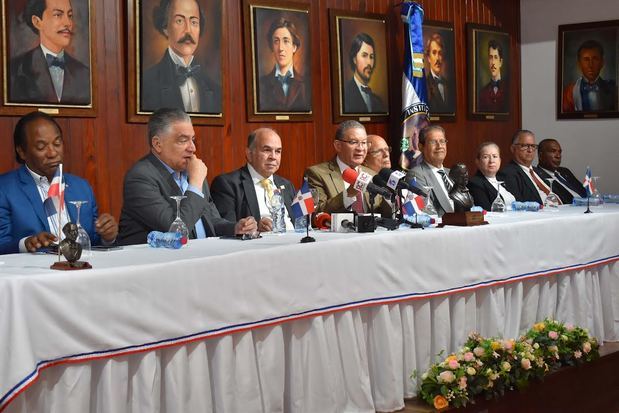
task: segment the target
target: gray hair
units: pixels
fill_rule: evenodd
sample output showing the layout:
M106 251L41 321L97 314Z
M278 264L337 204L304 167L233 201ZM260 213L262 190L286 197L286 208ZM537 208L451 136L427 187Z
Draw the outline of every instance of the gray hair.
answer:
M152 145L152 141L153 137L164 134L169 131L170 126L174 123L179 122L187 122L191 123L191 117L181 109L175 108L160 108L151 115L148 124L148 135L149 145Z
M512 145L518 143L518 142L522 136L528 135L535 136L533 132L529 130L523 129L521 129L516 131L512 138Z
M340 123L337 128L335 138L337 140L343 140L346 131L350 129L355 129L357 128L365 130L365 127L359 122L355 120L347 120Z
M419 143L425 145L426 139L429 134L434 131L441 131L446 138L446 134L444 128L439 125L430 125L425 127L420 131L419 136Z
M269 131L274 133L279 136L279 135L275 129L268 127L262 127L257 129L253 131L248 135L247 144L247 148L251 150L255 149L255 141L259 134Z

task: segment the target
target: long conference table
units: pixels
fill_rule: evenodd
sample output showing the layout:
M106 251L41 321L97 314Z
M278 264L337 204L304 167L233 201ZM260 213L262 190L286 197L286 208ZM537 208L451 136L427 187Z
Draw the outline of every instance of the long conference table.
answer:
M415 370L425 370L441 350L455 351L472 331L515 338L535 322L547 316L584 326L601 341L619 340L619 206L607 205L583 215L584 208L565 206L558 212L517 212L487 215L488 226L387 230L368 234L313 233L316 243L299 244L302 234L268 235L253 241L215 239L195 240L181 250L153 249L143 245L106 252L92 252L92 270L63 272L49 270L55 256L30 254L0 255L0 409L7 412L351 412L393 411L402 408L404 398L416 396L416 381L409 376Z

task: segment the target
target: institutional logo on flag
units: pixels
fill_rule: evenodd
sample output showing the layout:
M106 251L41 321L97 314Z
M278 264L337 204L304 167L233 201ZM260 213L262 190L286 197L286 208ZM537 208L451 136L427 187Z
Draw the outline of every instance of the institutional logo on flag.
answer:
M64 196L65 184L63 180L62 169L62 164L58 165L58 166L50 184L48 192L48 196L44 202L44 208L48 217L52 216L60 212L62 207L64 204Z
M586 189L587 197L591 197L595 190L595 187L592 180L592 174L590 166L589 165L586 169L585 176L583 183L584 188Z
M299 217L307 215L311 213L315 210L315 207L311 192L307 181L304 180L302 185L291 205L292 209L292 213L295 219Z

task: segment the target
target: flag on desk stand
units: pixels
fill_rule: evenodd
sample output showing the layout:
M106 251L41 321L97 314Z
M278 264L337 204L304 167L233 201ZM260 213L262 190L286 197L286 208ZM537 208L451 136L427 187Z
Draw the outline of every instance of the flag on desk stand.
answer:
M302 216L308 215L314 211L315 207L311 192L307 181L305 179L303 183L294 200L291 206L294 217L296 219Z
M583 183L584 188L586 189L587 197L591 197L595 190L595 188L592 179L592 174L590 166L587 166Z
M422 159L418 146L418 139L419 131L429 124L429 113L423 63L424 59L422 25L424 12L422 7L414 2L406 1L401 4L401 18L404 24L404 35L405 43L402 85L402 110L401 117L402 131L400 165L405 171L421 163Z
M409 195L406 201L403 205L403 211L405 215L411 216L417 214L422 214L425 206L424 202L423 197L413 193L409 193Z
M56 230L56 236L60 241L62 228L61 223L62 212L64 205L64 198L65 184L63 180L63 165L59 164L53 177L48 191L48 195L43 204L47 217L52 217L57 214L58 226ZM60 258L60 248L57 252Z

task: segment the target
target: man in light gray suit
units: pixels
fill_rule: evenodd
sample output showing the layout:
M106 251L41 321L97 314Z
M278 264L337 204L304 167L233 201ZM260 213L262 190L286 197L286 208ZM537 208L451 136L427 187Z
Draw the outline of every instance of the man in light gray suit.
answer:
M136 163L126 174L124 184L124 200L120 220L119 244L126 245L145 243L148 233L153 230L167 232L176 215L176 202L169 197L183 195L187 197L180 202L180 216L189 229L191 239L225 235L251 234L257 231L257 223L253 217L244 218L235 223L222 218L211 198L206 178L208 170L203 161L196 156L195 134L190 118L183 110L165 108L156 111L149 120L148 129L150 153Z
M417 166L408 171L407 177L410 179L415 178L420 185L432 187L433 201L439 216L447 212L454 212L453 203L448 194L453 185L449 177L449 169L444 167L443 163L447 153L447 141L444 130L441 126L435 125L430 125L421 130L419 137L419 147L423 155L423 162Z

